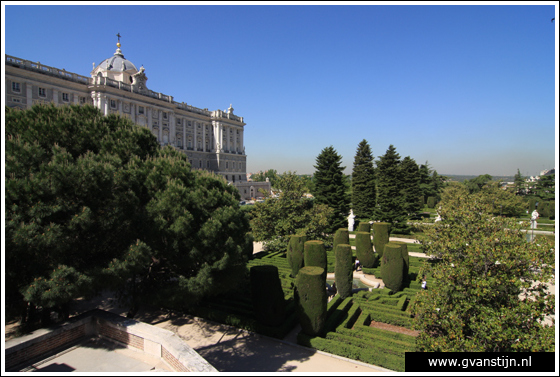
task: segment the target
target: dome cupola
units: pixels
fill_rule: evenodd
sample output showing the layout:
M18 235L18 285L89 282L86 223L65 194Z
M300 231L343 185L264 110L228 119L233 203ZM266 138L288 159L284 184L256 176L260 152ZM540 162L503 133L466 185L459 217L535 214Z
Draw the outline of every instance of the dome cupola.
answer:
M104 60L92 70L91 75L94 78L99 76L108 78L128 84L132 84L132 80L131 76L137 73L138 71L134 64L125 58L121 50L120 37L120 33L117 35L118 39L117 48L113 56Z

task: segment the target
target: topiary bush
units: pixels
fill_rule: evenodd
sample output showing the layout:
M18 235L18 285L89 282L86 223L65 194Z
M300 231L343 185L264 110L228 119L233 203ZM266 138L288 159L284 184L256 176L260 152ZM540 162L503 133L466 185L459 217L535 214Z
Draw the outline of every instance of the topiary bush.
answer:
M371 268L375 267L375 263L377 262L377 258L374 254L370 236L369 232L357 232L355 241L356 247L356 256L359 260L362 266L366 268Z
M284 295L277 267L272 265L261 265L259 266L254 266L250 268L250 276L252 300L255 313L257 320L261 323L268 326L281 326L285 319L285 305Z
M389 243L399 245L401 248L401 253L403 260L403 284L405 285L409 283L409 271L410 263L409 258L408 247L406 242L398 241L392 241Z
M382 258L385 244L389 243L390 225L391 224L383 222L373 223L374 234L373 241L374 249L378 254L380 258Z
M401 246L393 243L389 243L385 245L381 266L381 276L386 288L387 288L394 292L401 290L403 283L403 274L404 264Z
M361 222L358 226L357 232L365 232L370 233L371 229L369 222Z
M323 276L325 269L313 266L306 266L301 268L296 278L296 311L303 333L311 336L322 335L326 320L327 306L327 295L325 287L325 280Z
M349 232L347 228L339 228L336 232L334 236L333 243L333 251L336 250L336 246L339 244L349 244Z
M327 261L327 257L325 247L323 241L313 240L304 243L304 266L314 266L319 267L323 269L323 277L326 285Z
M339 244L335 249L336 264L335 265L335 281L338 294L343 300L352 295L353 272L352 251L350 244Z
M427 207L432 209L435 208L436 202L436 198L432 196L431 196L427 198Z
M288 244L287 251L287 259L292 271L292 277L296 277L299 270L304 264L304 256L303 258L304 250L304 244L307 240L307 237L303 235L292 235Z

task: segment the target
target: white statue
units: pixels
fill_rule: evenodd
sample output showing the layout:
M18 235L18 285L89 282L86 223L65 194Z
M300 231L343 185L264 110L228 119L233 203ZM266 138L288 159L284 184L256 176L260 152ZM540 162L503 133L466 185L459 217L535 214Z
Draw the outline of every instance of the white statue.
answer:
M353 211L352 208L348 217L348 231L350 232L354 230L354 222L355 214L354 216Z

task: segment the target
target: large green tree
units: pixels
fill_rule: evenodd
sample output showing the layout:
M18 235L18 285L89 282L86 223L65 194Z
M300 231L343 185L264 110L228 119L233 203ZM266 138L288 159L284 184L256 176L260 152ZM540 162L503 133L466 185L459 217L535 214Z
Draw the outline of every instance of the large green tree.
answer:
M526 192L526 188L525 177L522 176L519 169L517 169L517 172L514 177L514 181L515 193L519 195L520 194L525 194Z
M542 201L550 201L555 199L555 174L550 174L552 175L547 175L541 176L537 182L535 191L535 195L539 197Z
M417 339L417 346L420 351L487 352L534 351L554 351L555 327L545 324L555 313L555 297L547 289L546 284L554 274L554 245L545 238L533 243L527 242L526 235L522 230L527 224L519 224L517 220L493 215L494 209L483 190L471 195L466 188L459 185L452 185L444 191L439 211L443 220L424 228L425 238L422 242L426 254L436 259L419 275L428 274L430 282L429 289L418 294L414 310L416 325L421 332Z
M290 171L278 176L277 187L280 197L255 204L252 214L251 226L253 235L256 241L264 242L265 248L271 251L285 251L291 235L304 235L313 240L326 240L325 235L327 229L330 225L329 220L332 216L333 210L327 206L316 203L312 200L304 197L307 189L305 180Z
M342 158L331 145L323 149L316 159L314 178L314 190L312 193L317 203L326 205L333 209L333 214L330 219L330 226L327 233L333 233L338 229L347 226L347 219L350 209L350 198L346 191L347 189L347 182L344 173L345 167L341 165Z
M402 186L402 194L404 198L406 211L409 216L419 212L423 207L423 203L421 202L422 192L420 186L420 175L419 168L414 159L408 156L401 161L401 172L402 178L401 182Z
M488 174L483 174L485 175L480 175L475 178L469 180L465 180L463 183L470 193L476 193L480 191L483 187L491 181L492 181L492 177Z
M365 139L359 143L354 160L351 185L352 185L352 207L354 215L360 218L369 219L373 217L376 203L376 192L375 175L372 152L369 145Z
M376 170L377 178L377 192L378 190L377 204L375 216L377 220L391 224L391 233L406 233L410 230L407 224L407 211L405 205L405 200L402 194L402 175L400 155L396 151L394 146L390 145L385 154L379 157Z
M272 187L276 188L276 183L278 179L278 174L276 170L274 169L270 169L264 172L260 172L256 173L251 176L251 179L256 182L264 182L268 178L270 183Z
M170 148L160 149L154 136L147 129L136 126L128 120L112 115L106 117L96 108L89 106L35 106L28 110L6 109L6 296L11 307L30 307L57 308L95 289L113 288L119 291L124 301L129 304L133 315L141 301L172 305L189 303L231 287L230 278L239 277L247 271L244 265L252 246L248 222L238 206L238 192L222 179L200 171L192 171L185 155Z

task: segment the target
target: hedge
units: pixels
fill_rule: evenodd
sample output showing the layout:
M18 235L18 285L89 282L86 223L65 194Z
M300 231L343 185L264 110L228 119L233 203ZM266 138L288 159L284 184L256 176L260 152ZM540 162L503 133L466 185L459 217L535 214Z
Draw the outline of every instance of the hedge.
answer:
M344 299L352 295L353 274L352 253L351 245L345 244L338 244L335 249L336 262L335 267L335 281L338 294Z
M391 243L385 244L385 246L381 264L381 275L386 288L388 288L396 292L402 289L403 285L403 276L404 262L402 256L401 246Z
M356 256L362 266L367 268L371 268L375 267L378 260L377 254L374 254L370 236L370 234L365 232L356 232L355 242L356 246Z
M385 244L389 242L390 224L388 223L380 222L378 223L373 223L374 235L373 240L374 250L378 253L380 258L383 256L384 248Z
M306 241L304 244L304 266L308 267L311 266L319 267L323 269L323 280L326 280L327 268L327 257L324 242L316 240Z
M295 295L296 303L296 310L302 330L306 334L314 336L322 333L325 325L327 309L327 295L325 287L324 269L320 267L310 266L305 266L299 270L296 280L296 291Z
M265 265L263 266L252 266L250 269L251 295L256 317L262 324L269 326L279 326L285 321L285 304L284 295L277 267L272 265Z
M295 278L299 270L304 264L304 256L303 258L304 250L304 244L307 240L307 237L302 235L292 235L290 238L287 249L287 258L288 264L291 270L291 276Z

